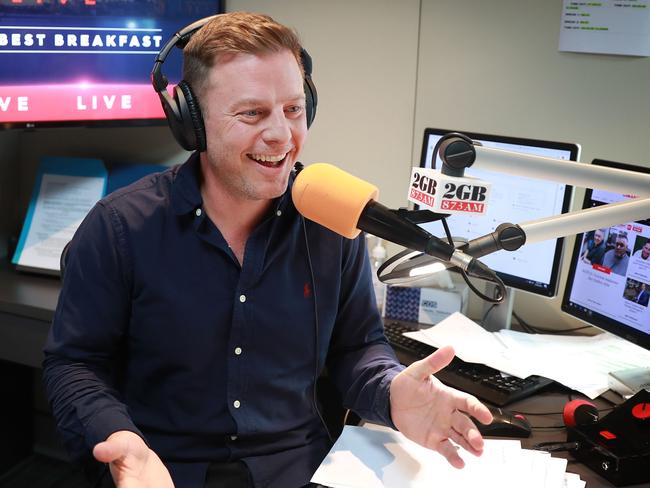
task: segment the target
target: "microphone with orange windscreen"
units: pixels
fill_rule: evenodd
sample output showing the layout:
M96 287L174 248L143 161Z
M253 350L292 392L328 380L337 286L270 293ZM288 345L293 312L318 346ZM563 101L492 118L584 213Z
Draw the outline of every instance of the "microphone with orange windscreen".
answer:
M379 193L377 187L330 164L316 163L305 167L297 175L292 188L292 199L297 210L305 217L349 239L353 239L362 231L369 233L410 249L434 256L444 261L448 261L475 276L490 279L495 275L490 269L479 261L450 245L376 201Z

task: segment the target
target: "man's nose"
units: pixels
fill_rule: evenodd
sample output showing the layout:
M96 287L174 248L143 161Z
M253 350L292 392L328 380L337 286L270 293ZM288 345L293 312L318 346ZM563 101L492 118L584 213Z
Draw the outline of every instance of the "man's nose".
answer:
M283 144L289 142L291 138L291 133L290 122L283 111L278 112L274 112L267 118L267 125L264 130L262 135L266 143Z

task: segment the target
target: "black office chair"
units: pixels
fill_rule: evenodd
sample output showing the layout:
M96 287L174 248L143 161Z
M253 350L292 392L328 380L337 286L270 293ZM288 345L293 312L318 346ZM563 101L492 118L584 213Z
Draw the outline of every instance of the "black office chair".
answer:
M60 274L61 280L63 280L65 269L67 262L67 257L71 241L69 241L64 247L61 253L60 258Z
M362 419L356 413L343 407L341 395L340 394L327 374L323 373L318 379L317 384L317 397L320 410L331 437L334 441L341 435L344 425L358 425Z

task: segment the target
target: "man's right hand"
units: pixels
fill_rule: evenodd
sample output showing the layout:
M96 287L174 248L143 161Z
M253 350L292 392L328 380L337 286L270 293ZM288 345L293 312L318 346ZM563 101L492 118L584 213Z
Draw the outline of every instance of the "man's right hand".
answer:
M98 461L109 464L111 474L117 488L174 488L173 482L168 471L156 453L149 448L140 436L130 431L119 431L112 434L103 442L96 444L93 450L93 455Z

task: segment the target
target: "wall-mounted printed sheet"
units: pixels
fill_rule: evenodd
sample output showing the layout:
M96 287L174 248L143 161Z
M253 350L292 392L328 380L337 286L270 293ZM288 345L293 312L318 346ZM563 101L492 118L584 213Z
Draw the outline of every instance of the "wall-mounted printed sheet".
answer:
M612 0L586 1L564 0L563 6L559 44L559 51L639 56L650 56L650 0Z

